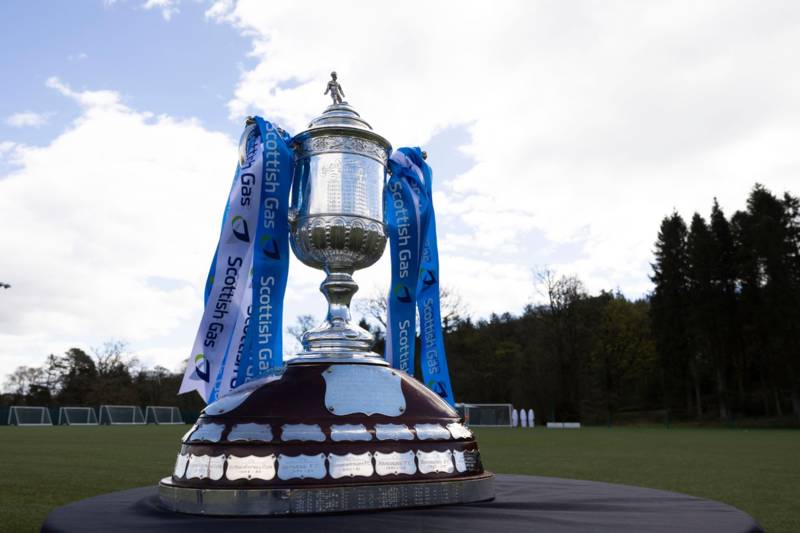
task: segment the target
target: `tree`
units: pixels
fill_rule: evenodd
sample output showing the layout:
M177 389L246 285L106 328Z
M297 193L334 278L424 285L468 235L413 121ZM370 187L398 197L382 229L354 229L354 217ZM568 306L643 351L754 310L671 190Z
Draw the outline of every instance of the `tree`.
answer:
M304 334L315 326L315 320L313 316L309 314L305 314L303 315L299 315L296 320L296 324L288 328L288 332L296 339L298 343L302 344L302 339Z

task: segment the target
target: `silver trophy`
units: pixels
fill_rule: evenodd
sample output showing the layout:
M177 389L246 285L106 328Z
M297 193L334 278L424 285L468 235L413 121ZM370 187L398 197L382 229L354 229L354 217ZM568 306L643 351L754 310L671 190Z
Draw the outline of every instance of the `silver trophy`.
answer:
M333 73L325 93L330 93L334 103L310 123L308 128L295 137L296 172L290 212L291 243L295 256L306 265L323 270L327 275L320 288L329 303L325 322L304 334L302 340L303 350L294 363L314 361L339 361L387 364L381 356L371 351L374 342L373 335L351 321L350 302L358 287L352 276L355 270L366 268L375 263L383 253L387 239L384 222L383 193L391 144L375 132L347 102L342 101L343 92Z

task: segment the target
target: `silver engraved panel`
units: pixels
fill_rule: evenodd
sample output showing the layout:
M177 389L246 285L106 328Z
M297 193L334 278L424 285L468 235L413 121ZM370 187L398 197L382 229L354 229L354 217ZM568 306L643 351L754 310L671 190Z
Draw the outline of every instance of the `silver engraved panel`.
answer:
M466 472L467 468L463 451L453 450L453 457L455 465L456 470L460 473Z
M189 458L188 467L186 471L186 478L191 479L193 478L218 480L222 477L225 460L225 455L216 456L202 455L191 455Z
M376 424L375 429L376 438L379 440L414 440L414 435L406 425L402 424Z
M415 429L418 439L423 440L449 440L451 436L450 432L441 425L439 424L416 424Z
M472 432L466 427L460 423L452 423L447 425L448 430L454 439L469 439L473 437Z
M181 438L181 442L184 443L188 441L188 439L193 432L198 429L199 425L198 424L194 424Z
M419 471L424 474L433 473L452 473L454 468L451 451L431 451L429 452L419 451L416 453L419 466Z
M244 424L238 424L234 425L227 437L227 441L265 442L271 442L273 438L270 424L248 423Z
M349 152L368 156L378 160L385 165L387 158L387 153L386 149L376 143L356 137L350 136L328 135L309 138L303 141L300 147L300 157L329 152Z
M398 416L405 411L406 403L401 387L401 378L398 372L386 367L367 365L332 365L323 374L326 383L325 398L325 404L329 411L335 415L344 415L356 413L362 413L367 415L380 414L391 416Z
M286 441L309 441L322 442L326 440L326 438L319 425L313 424L286 424L282 426L281 440Z
M177 457L174 469L173 475L176 477L183 477L186 471L187 466L189 458L189 454L179 454Z
M306 455L290 456L282 454L278 455L278 478L282 480L311 478L316 479L322 479L326 476L325 455L321 453L317 455Z
M410 450L404 453L396 452L385 453L379 452L374 452L375 464L375 470L378 475L382 476L389 475L406 474L411 475L415 474L417 470L413 451Z
M261 457L252 455L243 457L229 456L227 462L226 478L229 480L250 479L272 480L275 476L276 472L275 464L276 458L274 454Z
M192 433L187 442L219 442L222 434L225 428L224 424L211 423L207 423L202 425Z
M330 433L332 441L368 441L372 440L372 435L363 424L343 424L339 425L331 425Z
M372 453L366 452L361 454L356 454L348 453L344 455L328 454L329 471L332 478L337 479L344 477L368 477L373 474Z

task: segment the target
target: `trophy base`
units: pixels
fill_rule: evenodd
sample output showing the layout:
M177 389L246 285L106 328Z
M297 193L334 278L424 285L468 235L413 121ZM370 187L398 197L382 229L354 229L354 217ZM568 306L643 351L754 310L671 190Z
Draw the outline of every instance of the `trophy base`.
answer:
M472 503L494 499L494 474L485 471L482 475L455 480L331 486L248 489L208 489L177 487L169 477L161 480L159 490L161 505L171 511L193 514L218 515L293 515L350 512Z

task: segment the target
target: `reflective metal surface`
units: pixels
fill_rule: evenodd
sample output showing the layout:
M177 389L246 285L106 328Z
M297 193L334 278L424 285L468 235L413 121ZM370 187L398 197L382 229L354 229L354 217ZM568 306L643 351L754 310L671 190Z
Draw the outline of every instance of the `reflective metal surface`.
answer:
M375 429L376 438L381 441L388 440L414 440L414 435L407 425L401 424L376 424Z
M362 413L367 415L380 414L392 417L400 416L406 410L406 403L401 386L401 378L396 371L385 367L360 365L332 365L322 374L325 381L325 405L329 412L335 415L346 415L356 413Z
M174 477L183 477L186 471L187 466L189 458L189 454L179 454L177 457L173 473Z
M447 425L448 430L454 439L471 439L473 436L471 431L461 423L452 423Z
M372 435L363 424L342 424L340 425L331 425L330 433L331 435L331 440L336 442L345 441L368 441L372 440Z
M411 475L415 474L417 470L415 460L415 453L410 450L406 452L392 452L388 453L374 452L375 464L375 471L379 476L404 474Z
M451 433L440 424L416 424L414 429L415 429L418 440L449 440L451 437Z
M334 479L338 479L344 477L370 477L373 473L372 454L368 452L360 454L347 453L343 455L331 454L328 455L329 470L330 476Z
M186 442L218 442L221 440L221 436L225 428L224 424L207 423L201 425L194 431L190 435Z
M312 479L323 479L326 475L325 454L321 454L315 455L306 455L290 456L282 454L278 455L278 478L282 480L314 478Z
M227 441L232 442L236 441L255 442L270 442L273 438L271 426L267 424L249 423L244 424L237 424L233 426L227 437Z
M220 480L222 477L225 460L225 455L216 456L202 455L190 455L188 463L188 467L186 471L186 478L190 479L194 478L203 479Z
M454 468L451 451L419 451L416 453L419 466L419 471L424 474L435 472L438 473L452 473Z
M431 506L486 501L494 498L494 477L490 472L484 475L454 480L399 483L341 485L332 487L245 489L200 489L175 486L170 478L163 479L159 485L159 496L161 505L168 509L178 512L211 515L274 515L322 513Z
M387 159L392 147L384 138L373 132L371 126L350 106L342 102L339 96L340 87L334 78L327 88L334 96L334 103L304 131L295 137L296 162L290 214L291 244L295 255L306 265L325 271L327 276L320 288L328 301L328 314L323 324L306 332L302 338L303 352L289 364L298 364L311 360L342 360L365 359L379 363L383 358L371 351L374 340L371 334L351 321L350 302L358 287L352 277L353 271L369 267L380 258L385 248L387 237L384 224L383 195Z
M319 425L315 424L284 424L281 429L281 440L286 441L309 441L322 442L326 440L326 438Z
M229 456L227 462L226 478L229 480L249 479L272 480L275 476L276 472L275 465L276 458L274 454L261 457L252 455L243 457Z

